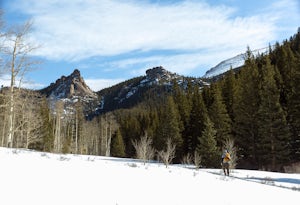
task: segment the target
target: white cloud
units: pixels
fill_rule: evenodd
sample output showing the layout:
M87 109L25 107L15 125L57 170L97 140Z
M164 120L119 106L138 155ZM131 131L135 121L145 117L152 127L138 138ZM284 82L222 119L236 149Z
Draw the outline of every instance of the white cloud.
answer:
M15 86L24 88L37 90L42 88L45 87L43 84L37 83L30 80L26 78L22 78L22 81L20 81L20 78L17 78L15 84ZM2 86L7 87L11 85L11 83L10 76L6 74L2 74L4 75L0 75L0 86Z
M254 49L265 47L271 42L282 40L279 35L283 33L286 39L298 28L293 28L300 16L298 11L299 5L296 0L284 0L272 1L267 9L258 8L251 16L241 15L242 11L237 8L225 6L211 6L203 1L181 1L176 3L152 4L146 1L131 0L127 1L115 0L42 0L32 0L20 1L14 0L14 7L17 12L22 12L31 15L34 21L34 31L32 36L35 41L42 46L36 54L51 60L75 61L95 59L99 56L114 56L113 60L91 62L86 64L101 64L100 68L106 73L121 69L125 70L129 68L132 75L143 75L146 69L161 65L173 72L186 75L193 73L199 76L203 75L207 69L226 59L245 51L247 46ZM96 90L110 86L118 82L105 79L87 79L91 84L91 89ZM129 55L121 56L130 52L140 54L135 56ZM179 51L172 53L162 51L168 51Z
M124 81L124 79L85 79L86 84L94 91L98 91L102 89L110 87L116 84Z
M45 0L41 1L37 0L29 0L18 2L18 7L23 11L33 16L34 20L35 31L33 35L36 41L43 45L38 54L47 58L60 60L61 59L78 60L98 55L114 55L135 50L154 50L165 49L188 50L207 49L228 46L245 48L247 44L255 47L259 47L266 43L269 39L274 39L273 35L274 27L273 23L261 16L256 16L240 18L233 18L234 9L224 6L212 7L203 2L189 1L169 5L165 6L136 1L128 1L128 2L112 0L90 1L76 0L72 1L66 0Z

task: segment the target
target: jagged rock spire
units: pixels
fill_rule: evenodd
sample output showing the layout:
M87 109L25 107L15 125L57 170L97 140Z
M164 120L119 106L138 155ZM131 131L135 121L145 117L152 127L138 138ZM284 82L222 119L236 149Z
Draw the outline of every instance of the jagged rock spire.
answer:
M71 98L75 96L84 97L92 97L92 98L96 97L96 94L87 86L78 69L76 69L68 76L63 76L54 83L41 91L48 96L50 96L53 98L61 99L66 98Z

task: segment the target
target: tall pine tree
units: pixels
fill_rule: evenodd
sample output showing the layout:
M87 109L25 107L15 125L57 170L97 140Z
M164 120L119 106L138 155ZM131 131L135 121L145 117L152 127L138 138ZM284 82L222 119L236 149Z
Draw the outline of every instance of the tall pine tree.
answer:
M221 147L225 140L230 138L231 136L231 129L232 131L231 124L231 120L228 114L225 103L224 103L219 85L220 84L214 84L211 89L212 91L212 103L209 108L209 114L210 118L213 123L216 130L217 131L216 136L217 146Z
M111 155L115 157L124 157L126 156L125 151L125 147L124 143L120 130L118 129L116 133L112 139L111 151Z
M275 75L274 66L271 65L268 56L265 59L265 64L262 69L262 80L260 92L260 98L261 102L258 111L258 124L259 138L258 151L260 155L261 161L261 166L272 170L273 171L278 170L279 166L287 162L289 154L289 149L288 144L290 136L291 136L287 125L286 118L285 114L281 106L280 101L280 92L276 84L274 77Z
M293 162L298 162L300 159L300 82L300 53L297 60L297 64L294 69L294 73L291 79L291 90L287 105L288 105L288 110L287 108L288 114L288 120L291 126L292 135L291 142L291 158Z
M204 119L204 129L201 134L202 135L198 136L198 141L199 141L197 145L196 150L201 156L201 161L203 166L208 167L216 167L219 161L218 160L218 153L217 148L216 135L217 131L214 128L213 123L209 118L207 115Z
M203 98L199 90L199 88L195 87L194 90L192 101L192 106L189 123L187 130L187 147L188 153L192 154L195 152L197 144L198 144L198 137L201 136L205 126L204 127L204 122L207 117L208 114L207 109L203 100Z
M255 62L254 56L248 48L245 64L241 70L238 77L237 84L237 91L234 97L233 111L234 117L234 130L236 137L236 142L239 149L239 157L244 163L240 162L239 164L242 166L252 168L258 168L259 162L257 150L258 140L258 134L257 113L259 105L259 96L258 92L259 86L259 77L258 68Z
M166 143L167 139L171 139L172 141L176 146L176 152L177 158L180 158L182 154L182 145L183 141L181 135L182 125L180 119L179 113L176 105L172 96L168 96L165 103L162 107L160 113L160 124L158 125L156 137L155 136L154 142L155 148L159 150L163 150L166 145Z

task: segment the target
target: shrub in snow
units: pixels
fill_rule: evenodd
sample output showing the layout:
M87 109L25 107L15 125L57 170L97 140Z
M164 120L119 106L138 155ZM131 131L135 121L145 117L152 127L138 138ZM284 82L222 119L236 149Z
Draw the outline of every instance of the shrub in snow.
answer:
M148 161L152 159L153 159L155 151L152 147L152 139L145 134L139 141L136 140L132 141L132 143L136 151L136 157L144 162L144 164Z
M171 139L169 138L167 141L167 148L164 150L158 152L158 154L161 159L166 166L167 168L168 166L172 161L175 157L175 153L176 145L174 144L173 143Z

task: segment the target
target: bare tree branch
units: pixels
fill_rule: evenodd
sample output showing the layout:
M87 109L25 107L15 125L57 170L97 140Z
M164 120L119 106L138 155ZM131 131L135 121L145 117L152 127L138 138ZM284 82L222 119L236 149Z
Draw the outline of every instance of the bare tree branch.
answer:
M145 136L141 137L142 138L138 141L136 140L132 141L132 143L136 151L137 158L143 160L143 161L145 165L146 161L153 159L155 151L154 150L152 147L152 139L149 137L148 136L146 132Z
M168 166L172 161L175 157L175 153L176 145L174 144L173 143L171 138L168 138L166 145L167 145L166 150L159 151L158 154L162 160L164 164L165 164L167 168Z

